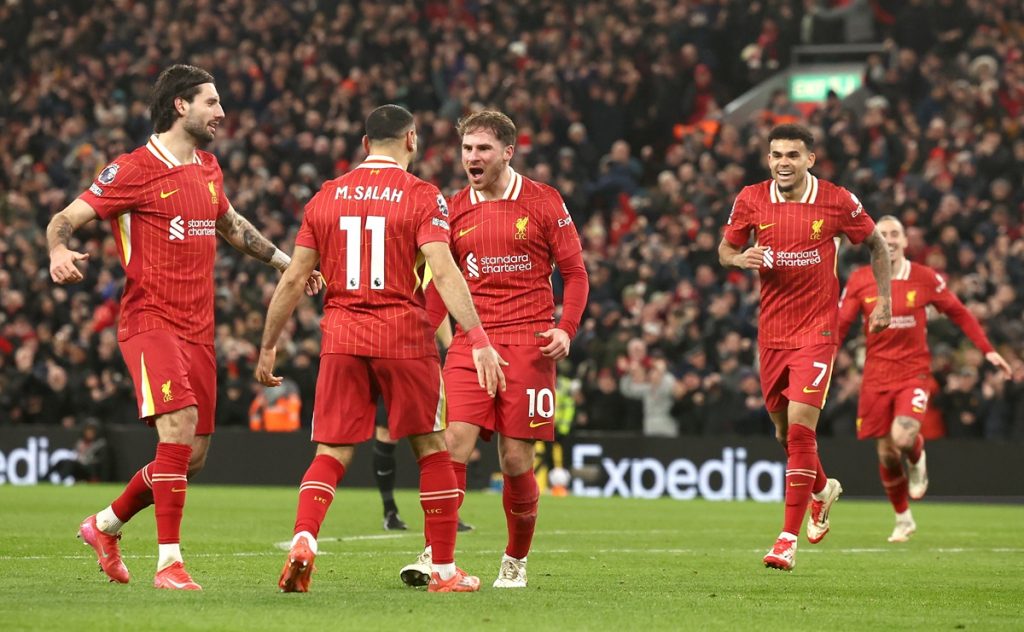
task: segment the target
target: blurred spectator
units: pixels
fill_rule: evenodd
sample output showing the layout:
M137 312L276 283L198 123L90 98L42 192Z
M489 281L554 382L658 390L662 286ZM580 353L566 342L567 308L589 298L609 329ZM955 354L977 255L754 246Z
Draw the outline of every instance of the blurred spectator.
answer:
M818 136L816 174L853 190L873 216L896 214L908 228L908 257L941 270L954 292L979 316L1001 353L1019 365L1024 354L1024 236L1024 45L1020 3L951 0L872 2L874 24L865 23L864 2L615 2L445 3L182 3L74 3L41 0L0 4L0 122L0 423L72 424L88 414L115 424L137 418L131 385L116 352L116 301L124 281L109 225L95 222L75 235L74 247L90 254L83 284L55 288L48 279L44 225L115 156L142 143L151 131L146 104L149 86L166 58L187 61L212 69L229 114L210 149L227 165L225 187L237 209L287 251L311 192L361 159L362 122L369 109L384 102L402 103L417 113L421 153L413 171L450 193L464 185L454 120L484 106L508 111L521 126L514 168L557 185L580 232L592 284L590 306L570 356L582 379L577 417L580 429L642 431L642 401L623 397L618 378L634 383L625 345L636 338L666 365L660 381L675 383L664 425L677 423L679 433L767 432L753 385L758 283L753 275L719 268L715 248L735 195L745 185L765 178L765 137L781 117L800 117ZM820 107L796 108L781 91L766 112L737 127L721 119L721 109L755 83L783 69L800 41L857 41L870 29L887 38L885 50L866 63L865 86L873 93L864 112L848 109L834 93ZM244 424L252 395L251 371L276 274L222 247L215 271L220 424ZM938 326L931 333L938 379L953 401L947 420L951 434L1024 439L1024 385L994 383L981 373L967 391L957 335ZM308 403L317 374L320 299L303 299L281 342L291 359L281 367ZM856 385L839 370L822 422L836 435L852 436ZM864 261L862 253L843 248L836 266L841 279ZM636 372L636 384L649 384L650 364ZM300 423L308 425L311 406L303 406Z
M619 387L624 397L643 401L643 435L653 437L678 437L679 429L676 420L671 416L672 396L675 380L671 373L667 371L667 364L663 358L653 360L649 369L639 362L631 364L630 368L620 379Z
M249 426L251 431L266 432L292 432L300 429L300 412L302 405L297 386L294 381L288 378L284 378L280 385L261 389L251 403L249 410Z

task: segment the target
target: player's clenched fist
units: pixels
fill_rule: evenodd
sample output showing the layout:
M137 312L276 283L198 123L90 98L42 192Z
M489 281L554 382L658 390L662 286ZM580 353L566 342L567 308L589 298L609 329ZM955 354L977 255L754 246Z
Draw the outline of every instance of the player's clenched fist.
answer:
M761 267L774 268L774 254L770 247L755 246L748 249L735 258L735 266L746 269L760 269Z
M56 283L63 285L75 283L81 281L84 277L81 271L77 266L77 261L87 261L90 254L73 251L60 245L51 252L50 272L52 280Z

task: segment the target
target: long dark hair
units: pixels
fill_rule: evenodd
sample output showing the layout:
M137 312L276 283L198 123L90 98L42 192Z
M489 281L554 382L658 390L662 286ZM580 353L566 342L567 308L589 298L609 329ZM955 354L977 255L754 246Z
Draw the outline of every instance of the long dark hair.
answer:
M214 77L208 72L198 67L184 64L176 64L165 69L159 76L153 90L150 108L151 119L156 133L161 133L170 129L179 116L174 104L175 99L180 97L189 103L199 93L201 84L214 83Z

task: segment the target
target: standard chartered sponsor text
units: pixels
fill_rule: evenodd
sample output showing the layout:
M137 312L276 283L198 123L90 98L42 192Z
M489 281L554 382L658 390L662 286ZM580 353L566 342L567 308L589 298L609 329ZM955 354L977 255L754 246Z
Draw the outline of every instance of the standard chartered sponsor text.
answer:
M775 253L775 267L801 267L819 264L822 260L818 249L801 252L779 251Z
M479 262L482 273L489 274L499 273L522 272L528 271L532 269L532 262L528 254L522 254L520 255L509 255L493 257L480 257Z
M892 329L907 329L916 327L917 325L916 317L912 314L907 316L893 316L889 328Z
M188 236L212 236L216 234L216 221L208 219L202 220L194 219L188 221Z

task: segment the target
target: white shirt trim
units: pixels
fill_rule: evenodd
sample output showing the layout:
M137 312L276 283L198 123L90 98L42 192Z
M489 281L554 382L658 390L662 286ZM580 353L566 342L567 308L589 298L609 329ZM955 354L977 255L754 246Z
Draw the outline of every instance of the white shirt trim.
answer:
M518 200L523 187L523 177L508 166L510 177L508 185L498 200ZM469 195L471 204L477 204L488 201L481 193L474 189L470 188Z
M183 165L170 150L161 142L156 134L150 136L146 149L168 168L174 168ZM193 151L193 164L202 164L201 160L197 152Z
M388 156L371 154L366 157L363 162L355 168L359 169L365 168L372 169L397 168L402 169L401 165L394 159Z
M909 280L911 269L911 263L909 259L904 259L903 264L898 272L893 273L893 279L902 281Z
M819 187L817 178L809 172L807 174L807 184L803 197L796 203L809 204L815 204ZM781 191L778 190L777 182L773 179L770 186L770 198L772 203L788 203L789 201L785 199Z

